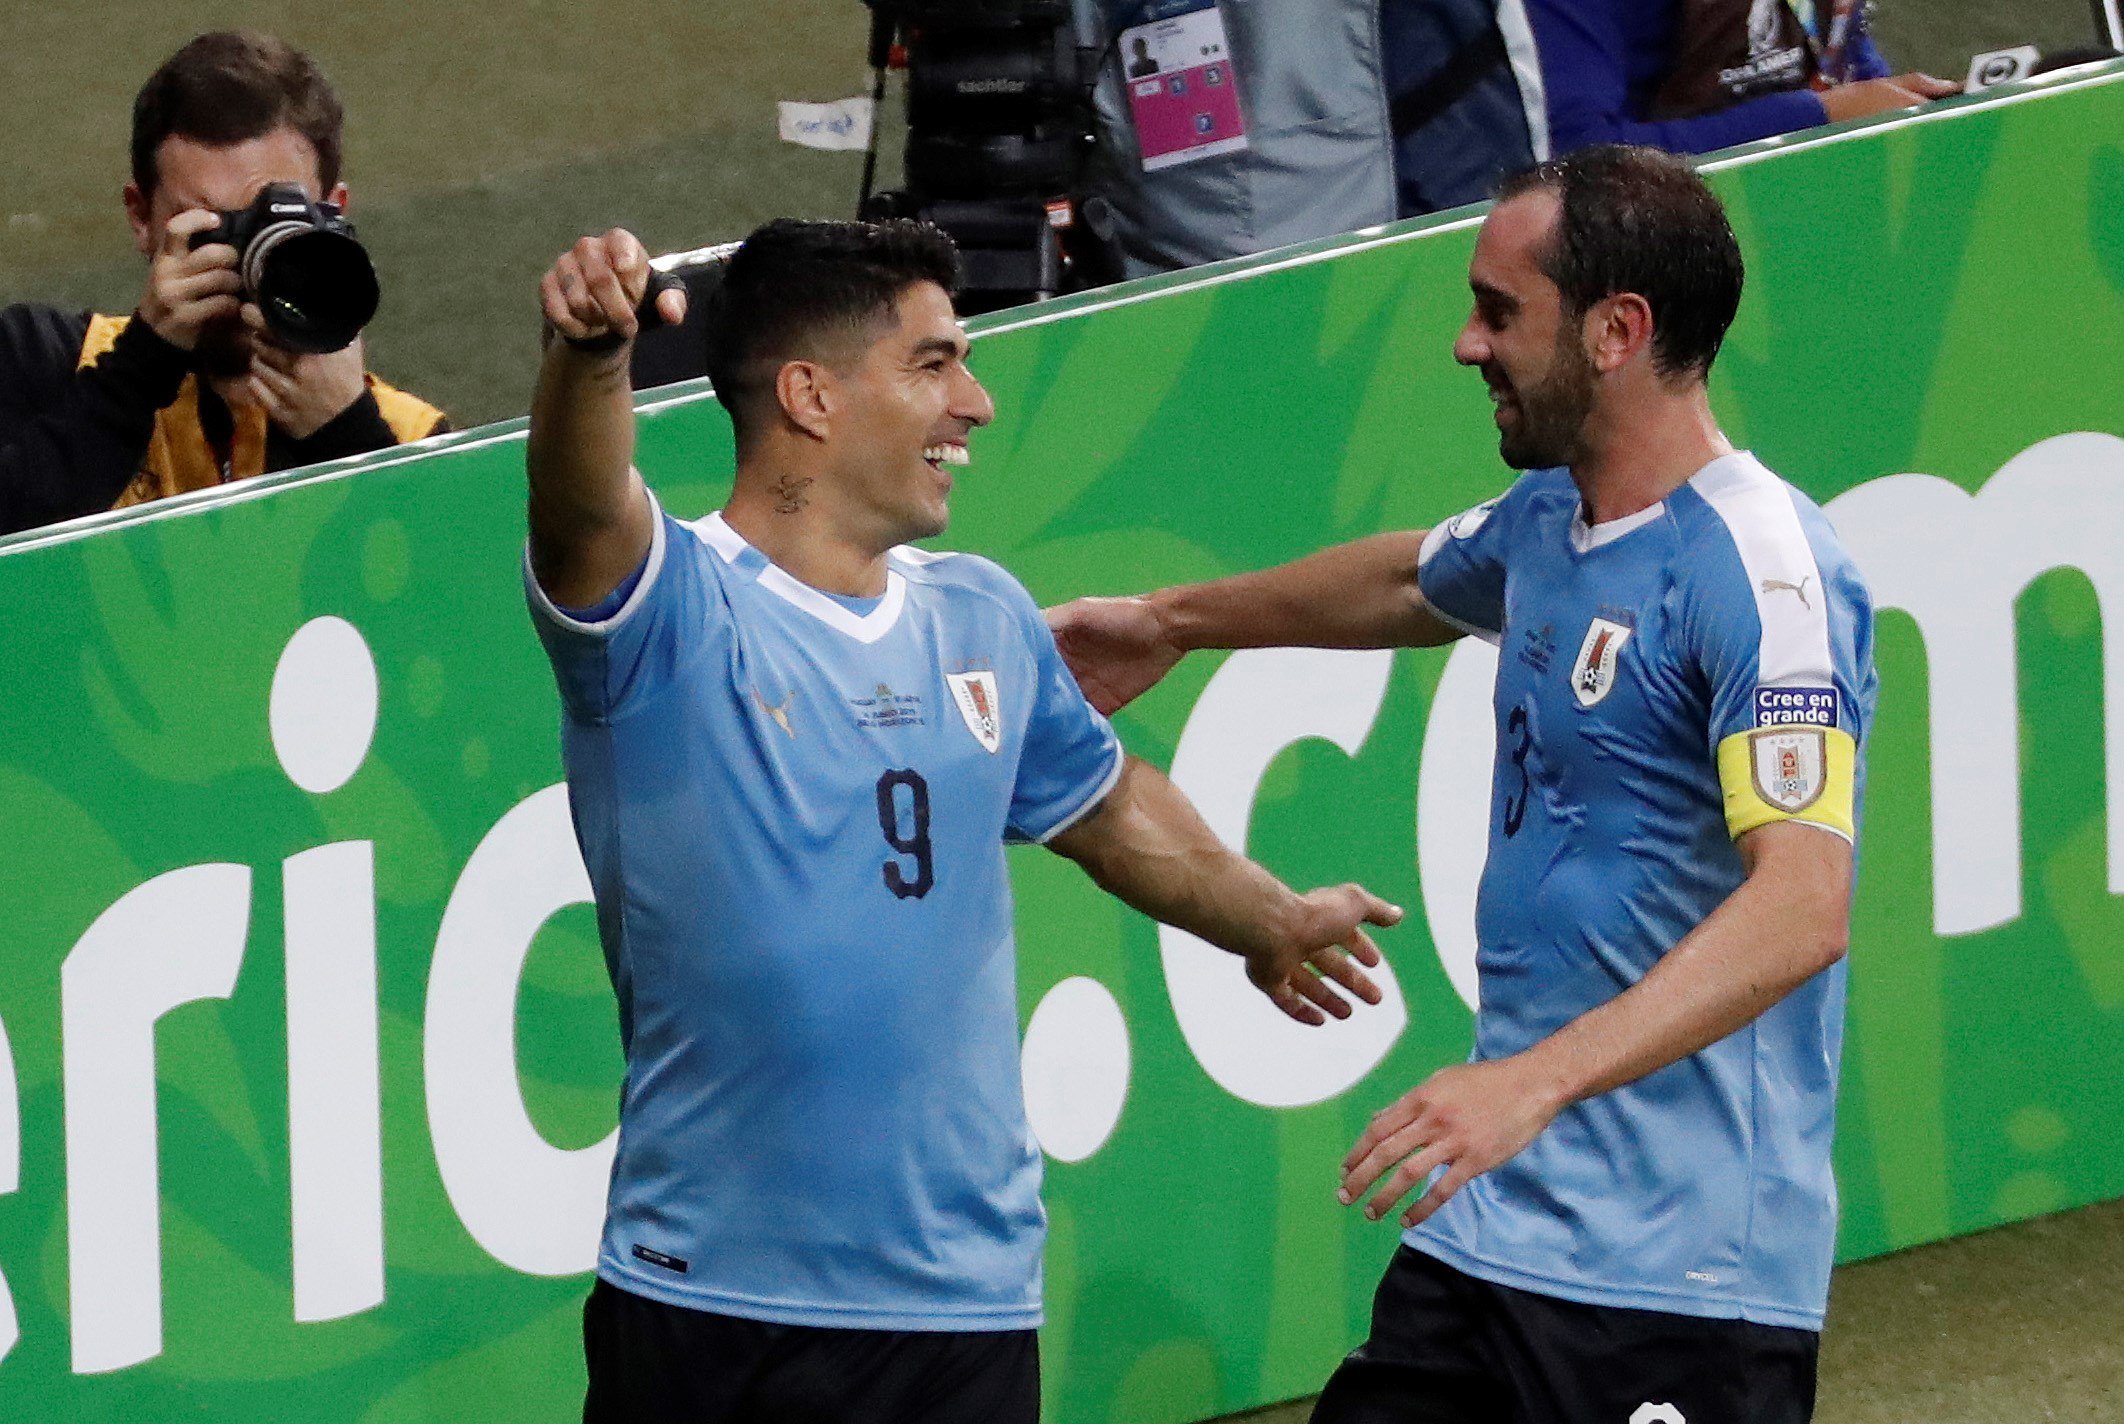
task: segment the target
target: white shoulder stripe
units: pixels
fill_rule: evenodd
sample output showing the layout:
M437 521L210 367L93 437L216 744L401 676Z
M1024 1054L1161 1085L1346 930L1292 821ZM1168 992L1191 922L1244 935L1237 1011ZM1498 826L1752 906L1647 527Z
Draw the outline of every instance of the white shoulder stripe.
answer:
M1428 531L1419 548L1418 561L1419 570L1431 560L1449 536L1448 527L1452 520L1441 520Z
M663 511L653 492L647 491L651 509L651 544L641 575L634 589L619 609L601 622L591 623L576 619L556 605L532 573L528 540L524 551L524 570L527 585L538 613L568 631L599 636L608 636L618 631L644 603L660 575L666 558L666 540Z
M1721 518L1733 538L1756 603L1761 627L1757 680L1759 685L1829 684L1833 676L1827 617L1827 594L1788 487L1749 453L1738 451L1709 464L1689 482Z
M889 556L915 566L923 566L955 557L958 551L928 551L909 545L898 545L889 550Z

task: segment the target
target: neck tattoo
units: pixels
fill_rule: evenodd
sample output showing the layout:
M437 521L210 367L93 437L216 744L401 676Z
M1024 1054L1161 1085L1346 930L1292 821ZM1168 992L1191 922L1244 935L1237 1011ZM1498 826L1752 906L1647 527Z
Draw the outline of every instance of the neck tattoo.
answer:
M815 481L812 477L801 477L785 474L778 479L772 487L776 513L795 514L808 505L808 497L802 492Z

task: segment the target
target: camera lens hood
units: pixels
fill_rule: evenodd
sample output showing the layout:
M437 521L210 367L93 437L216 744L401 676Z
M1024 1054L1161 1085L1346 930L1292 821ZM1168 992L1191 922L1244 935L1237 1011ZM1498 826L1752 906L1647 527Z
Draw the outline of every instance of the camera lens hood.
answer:
M293 350L316 354L340 350L349 345L374 315L380 300L379 284L367 252L343 225L321 226L309 221L281 221L266 226L243 250L241 276L276 340Z

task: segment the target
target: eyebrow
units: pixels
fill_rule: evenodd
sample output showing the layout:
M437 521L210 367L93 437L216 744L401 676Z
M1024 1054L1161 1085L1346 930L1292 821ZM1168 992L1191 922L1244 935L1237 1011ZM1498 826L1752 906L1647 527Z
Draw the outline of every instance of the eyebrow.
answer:
M1508 315L1516 312L1520 305L1519 300L1501 289L1484 282L1470 278L1470 286L1478 300L1491 303L1499 307Z
M911 358L918 361L932 355L940 354L961 359L971 348L964 338L950 339L932 336L919 339L912 349Z

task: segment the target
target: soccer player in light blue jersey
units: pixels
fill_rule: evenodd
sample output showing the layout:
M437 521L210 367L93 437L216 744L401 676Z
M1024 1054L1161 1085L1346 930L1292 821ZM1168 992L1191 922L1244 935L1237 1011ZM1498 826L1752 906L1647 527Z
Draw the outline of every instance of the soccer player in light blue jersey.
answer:
M541 289L551 333L531 416L526 590L559 685L570 804L595 897L627 1065L598 1276L584 1315L591 1424L1031 1424L1039 1406L1040 1156L1023 1113L1006 841L1044 842L1128 903L1243 956L1251 980L1294 1019L1317 1024L1379 994L1357 963L1379 963L1363 925L1393 923L1401 912L1352 884L1300 895L1219 842L1162 774L1127 756L1068 674L1033 600L996 564L907 546L945 530L948 496L992 410L952 310L956 252L929 226L776 222L752 235L729 263L708 315L711 375L736 431L738 470L725 508L691 524L663 512L634 470L629 350L650 271L640 244L622 230L580 241L551 267ZM682 318L683 292L658 296L662 317Z
M1364 538L1276 569L1135 599L1081 600L1050 616L1079 681L1109 713L1198 646L1436 646L1469 634L1498 647L1491 829L1477 912L1479 1002L1471 1060L1442 1070L1378 1114L1344 1161L1340 1198L1377 1220L1419 1189L1375 1304L1372 1333L1331 1378L1313 1417L1324 1424L1795 1424L1810 1417L1837 1215L1830 1153L1843 1016L1849 892L1875 686L1870 595L1818 507L1720 432L1704 382L1741 295L1742 258L1716 197L1680 159L1613 145L1542 166L1509 182L1479 235L1470 271L1475 304L1453 353L1489 384L1505 462L1528 472L1500 497L1429 530Z

